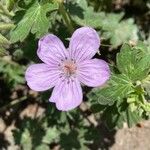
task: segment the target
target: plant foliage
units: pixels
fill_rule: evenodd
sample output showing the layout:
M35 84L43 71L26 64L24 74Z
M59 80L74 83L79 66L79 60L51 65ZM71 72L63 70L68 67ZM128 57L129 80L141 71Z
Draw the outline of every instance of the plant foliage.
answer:
M111 129L115 129L122 128L125 123L130 127L150 118L150 42L149 15L150 2L139 0L127 1L123 1L103 0L99 1L95 0L40 0L0 0L0 105L0 113L4 111L0 117L8 124L14 124L13 137L14 143L19 146L19 149L28 150L39 150L60 149L64 150L83 149L108 149L107 137L103 130L105 130L113 135L114 133L107 130L105 125ZM90 26L96 30L100 36L101 40L101 45L100 49L101 55L97 54L94 58L100 58L104 59L110 64L111 72L110 80L102 87L98 88L84 88L84 103L78 108L68 112L60 112L56 110L54 105L48 102L50 91L41 93L37 93L29 89L26 84L24 78L25 71L28 65L34 62L39 63L40 61L36 56L38 41L42 36L51 33L56 35L62 39L66 46L68 45L68 39L74 30L82 26ZM27 108L31 105L36 105L42 110L39 115L37 110ZM29 111L27 115L22 117L23 112L27 109ZM9 147L0 145L0 149L9 149ZM19 100L25 97L26 102Z

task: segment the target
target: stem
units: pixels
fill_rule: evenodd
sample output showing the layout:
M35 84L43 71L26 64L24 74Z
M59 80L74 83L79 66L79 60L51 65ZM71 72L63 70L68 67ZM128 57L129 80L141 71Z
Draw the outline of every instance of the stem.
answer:
M0 9L1 9L3 14L9 17L12 17L14 15L8 11L7 8L6 9L0 1Z
M4 24L6 23L0 23L0 30L8 30L14 27L15 25L10 23Z
M67 12L66 11L64 6L63 3L59 3L59 10L62 15L63 18L65 23L66 23L67 26L70 33L73 33L74 29L72 24L71 21L71 20Z
M111 45L105 44L101 44L101 46L107 47L111 47Z
M18 99L12 101L8 104L0 108L0 112L2 112L8 108L17 104L21 102L26 100L28 98L25 96L23 97L22 97Z

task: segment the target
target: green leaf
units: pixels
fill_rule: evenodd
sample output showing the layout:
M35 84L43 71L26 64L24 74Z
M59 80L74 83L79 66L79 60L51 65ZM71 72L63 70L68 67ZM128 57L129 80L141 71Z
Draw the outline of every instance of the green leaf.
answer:
M116 102L114 105L107 107L107 108L104 112L102 116L102 118L105 122L106 124L109 128L113 128L116 127L121 128L123 127L123 123L126 122L127 122L128 126L131 127L141 121L141 117L137 114L140 112L135 111L131 111L131 105L130 105L125 101L120 101Z
M117 126L120 128L124 127L123 126L124 118L124 114L123 113L119 113L117 108L114 104L113 106L107 107L107 108L104 112L102 116L102 119L109 128L111 129Z
M0 32L0 45L3 45L10 44L10 43Z
M111 14L111 13L107 15L106 16L103 20L101 20L103 23L102 28L104 31L103 35L105 39L110 39L110 42L114 48L120 45L125 42L134 41L136 42L138 39L138 34L137 36L138 30L138 29L136 25L134 25L134 20L132 18L125 20L121 21L122 16L122 12L121 14Z
M36 147L36 149L34 150L49 150L50 149L48 145L44 144L39 145L41 146Z
M0 56L3 56L7 54L7 53L4 47L0 45Z
M135 56L132 55L132 51L130 45L128 44L124 44L121 49L120 53L118 53L117 58L117 67L120 71L120 72L125 74L129 76L132 72L133 68L134 70L134 65L135 61L134 63L135 59Z
M139 117L136 111L133 111L133 113L130 109L130 107L128 107L128 109L126 111L126 119L129 127L131 127L139 122L140 122L141 118Z
M120 53L117 56L117 66L121 73L123 73L127 76L133 81L135 81L143 79L148 75L150 68L150 63L149 59L150 57L150 53L147 53L147 50L142 48L143 47L139 46L132 47L128 44L124 44L121 49Z
M128 94L134 91L132 82L131 81L127 76L123 74L118 74L120 75L113 75L110 81L110 83L112 87L114 90L113 92L116 93L113 95L120 98L124 98L127 97Z
M21 146L23 146L21 147L25 150L31 150L32 148L32 141L30 132L27 128L22 132L19 131L21 130L15 130L13 131L13 135L15 139L15 143Z
M101 89L97 89L91 90L93 91L89 93L88 97L92 100L97 101L102 105L111 105L117 100L127 97L128 94L134 91L132 83L128 77L124 75L113 75L110 80L109 82L109 86L105 88Z
M79 132L75 130L71 130L71 132L67 133L62 133L60 136L60 142L59 143L61 147L60 149L65 150L67 150L74 149L72 150L76 149L80 149L81 145L81 143L80 143L82 139L81 137L79 141Z
M21 142L21 144L24 150L28 150L32 148L31 137L30 133L28 129L25 129L25 130L22 135Z
M149 48L150 42L150 37L148 42L147 40L145 43L141 41L137 41L139 42L133 47L137 50L138 50L140 56L142 56L142 57L148 54L150 54L150 46Z
M13 62L9 56L4 56L6 57L0 58L0 72L3 76L6 81L7 81L10 86L15 86L16 84L20 84L24 83L24 73L25 67L14 62L14 60Z
M86 1L84 0L79 0L77 3L79 7L79 8L76 9L80 10L80 15L78 11L76 15L75 12L77 11L72 12L74 11L70 10L71 15L72 13L73 19L76 22L78 22L76 23L82 26L90 26L94 28L96 28L100 27L101 22L101 18L104 18L105 16L105 14L100 12L101 13L94 12L94 11L93 7L88 6ZM72 8L73 7L69 8L72 9Z
M146 82L143 84L143 87L145 88L148 95L150 98L150 80Z
M95 12L93 8L94 7L88 6L88 5L86 0L78 0L74 5L69 3L70 4L69 7L68 5L70 14L73 16L72 18L78 25L83 26L90 26L94 28L101 29L102 31L102 37L105 39L110 39L110 42L114 48L120 45L125 42L131 41L135 41L135 43L138 39L138 29L136 25L135 26L134 21L132 18L124 20L122 20L124 13L117 14L113 13L106 13L101 11L99 12ZM75 10L75 8L79 10L79 11L72 11L73 8Z
M44 136L42 141L45 143L49 144L54 140L57 138L58 138L59 133L57 129L56 128L56 127L52 128L47 128L45 136Z
M46 16L48 12L50 12L57 9L58 7L57 3L50 3L40 4L37 0L26 12L22 19L17 25L15 29L13 29L10 35L11 37L11 41L13 42L22 41L27 37L30 32L33 34L36 34L36 37L39 37L43 35L48 32L48 27L49 29L50 23L48 17Z
M103 111L106 107L103 105L97 104L93 104L92 103L91 108L92 113L97 113Z
M93 91L88 94L88 98L92 101L96 101L102 105L112 105L114 101L118 100L115 98L117 97L113 97L113 93L112 92L111 87L107 87L109 88L100 89L96 89L92 90Z
M131 75L133 80L141 80L147 77L147 76L150 71L150 63L149 58L150 60L150 55L147 54L147 55L140 60L135 66L135 70Z

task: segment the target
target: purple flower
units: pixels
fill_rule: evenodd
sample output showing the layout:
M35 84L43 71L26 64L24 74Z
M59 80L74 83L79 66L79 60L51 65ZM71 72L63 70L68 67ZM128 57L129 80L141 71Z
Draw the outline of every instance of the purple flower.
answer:
M98 35L96 31L89 27L83 27L76 30L73 34L70 40L69 48L66 49L60 39L56 36L52 34L48 34L39 40L37 53L38 57L45 63L35 64L31 65L27 70L25 76L28 86L32 89L36 91L44 91L54 87L52 94L49 101L55 103L58 110L67 111L72 109L80 105L82 101L83 97L82 89L81 88L81 84L86 85L90 87L97 87L102 85L109 79L110 73L109 66L105 61L98 59L91 59L96 53L100 45L100 40Z

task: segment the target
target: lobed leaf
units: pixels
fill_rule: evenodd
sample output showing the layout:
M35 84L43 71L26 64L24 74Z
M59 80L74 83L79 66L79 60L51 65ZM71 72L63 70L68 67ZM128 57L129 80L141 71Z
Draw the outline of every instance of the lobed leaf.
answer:
M146 50L148 49L144 49L140 46L131 47L129 44L124 44L122 47L120 52L117 56L117 66L121 73L123 73L127 76L133 81L141 80L145 78L148 74L150 70L150 63L149 59L150 57L150 53Z
M128 77L122 74L123 75L113 75L110 80L109 82L109 86L105 88L101 89L95 89L88 95L91 100L97 101L102 105L111 105L117 100L127 97L128 94L134 91L132 82L131 81Z
M114 14L116 13L107 13L100 11L102 12L95 12L93 8L93 7L87 5L87 4L86 0L79 0L73 3L75 4L67 7L69 7L69 12L71 13L72 17L72 18L78 25L83 26L90 26L94 28L101 29L102 35L103 38L107 40L108 39L110 40L110 44L111 42L113 48L115 48L125 42L134 41L136 42L138 39L138 29L136 25L135 26L134 21L132 18L124 20L122 20L124 13ZM71 11L72 8L74 8L77 7L79 11Z
M48 12L50 12L57 9L58 7L57 3L48 3L42 4L37 1L35 1L35 3L28 9L23 17L17 25L11 32L10 35L11 39L9 39L13 42L22 41L27 37L30 32L33 34L36 34L36 37L39 37L47 33L49 28L50 23L48 17L46 16Z

